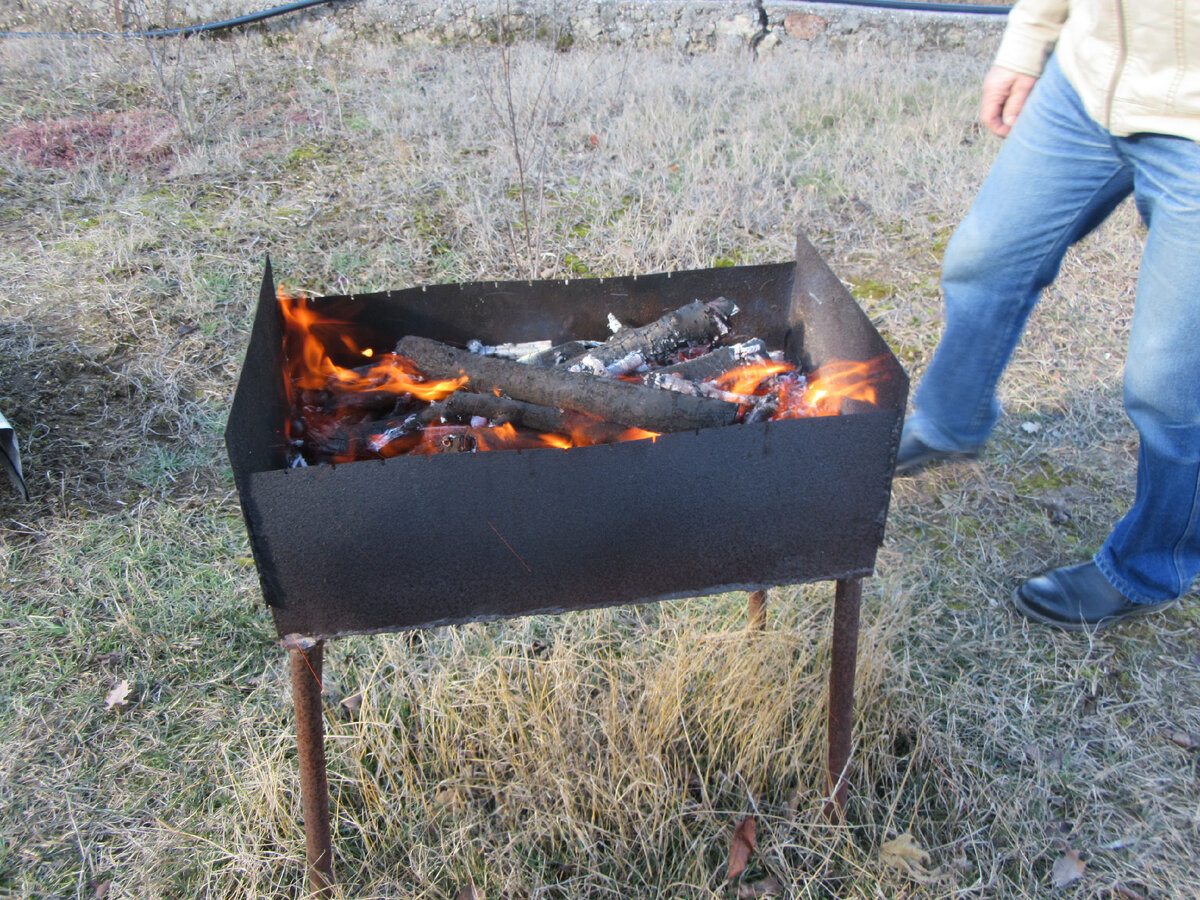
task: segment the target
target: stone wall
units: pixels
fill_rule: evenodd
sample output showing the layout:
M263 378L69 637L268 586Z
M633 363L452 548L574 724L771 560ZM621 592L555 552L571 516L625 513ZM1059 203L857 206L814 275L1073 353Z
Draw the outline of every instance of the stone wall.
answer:
M894 11L828 4L765 0L766 28L760 24L759 12L749 0L348 0L270 19L264 27L283 31L314 20L333 33L345 30L386 31L409 44L446 44L497 40L501 25L512 38L551 41L562 50L577 45L618 45L670 49L686 53L727 52L775 53L862 43L914 49L969 48L990 55L1005 20L999 16ZM213 22L283 4L278 0L27 0L17 6L19 12L0 24L13 29L102 29L173 26Z
M501 19L507 32L518 38L553 41L562 48L602 44L669 48L688 53L721 52L772 52L842 45L858 42L923 49L974 47L990 55L1005 21L1001 16L889 11L829 4L790 2L765 3L766 27L761 26L759 11L749 2L717 2L710 0L479 0L363 0L353 8L355 20L392 27L403 41L417 43L452 43L475 40L496 40Z

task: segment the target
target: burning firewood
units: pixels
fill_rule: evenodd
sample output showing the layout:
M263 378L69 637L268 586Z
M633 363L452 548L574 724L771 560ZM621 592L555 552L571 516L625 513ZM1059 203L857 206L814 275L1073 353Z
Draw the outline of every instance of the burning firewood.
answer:
M344 414L356 414L371 415L377 418L385 418L398 411L411 400L410 396L385 389L368 389L364 390L349 388L341 389L332 383L321 391L309 390L301 392L300 397L301 405L307 408L319 410L327 415Z
M507 423L549 433L565 431L566 417L561 409L488 394L483 394L458 391L441 401L433 403L419 417L424 422L443 421L469 420L473 417L483 417L493 424Z
M722 297L706 303L696 300L686 306L668 313L656 321L638 328L624 328L603 344L565 361L561 365L571 371L613 375L626 374L651 361L661 360L664 355L686 344L709 344L715 339L729 331L728 319L738 311L735 303Z
M532 353L520 358L519 362L540 366L556 366L571 358L582 355L592 348L598 346L600 342L592 341L573 340L563 344L557 345L539 353Z
M296 297L279 297L288 327L289 388L292 410L287 432L295 464L348 462L407 454L582 446L651 437L657 434L838 412L843 396L873 402L871 363L836 363L805 374L758 338L737 335L728 326L738 307L726 298L689 303L642 327L624 327L609 314L613 337L604 342L574 340L555 346L548 340L494 344L469 341L468 352L415 335L403 338L392 353L378 354L343 336L338 352L359 352L371 362L351 368L336 364L312 329L321 322Z
M409 359L429 378L466 376L465 390L480 394L499 393L510 398L550 407L580 411L602 420L662 433L731 425L737 418L737 404L660 390L642 385L575 372L562 368L547 369L496 358L482 357L422 337L406 336L396 345L396 355Z
M477 439L469 427L461 426L438 426L425 429L422 435L422 440L414 452L422 452L430 454L442 453L473 452L477 447Z
M653 375L673 375L686 380L701 382L723 375L735 367L750 362L760 362L770 358L765 343L758 338L750 338L711 351L687 360L653 370Z
M675 374L654 371L646 376L643 383L661 389L696 397L705 397L734 404L752 406L758 402L758 398L752 395L734 394L707 382L692 381Z
M490 394L481 394L459 391L442 401L433 403L419 414L409 417L404 428L395 433L396 438L437 423L468 423L475 427L477 435L495 432L501 439L494 441L485 438L477 443L478 449L493 449L496 444L502 447L517 439L511 429L520 428L540 433L532 442L531 446L583 446L653 436L652 432L598 419L585 413L539 405ZM505 429L510 429L507 435L499 435Z
M337 462L393 456L408 452L420 442L422 437L419 425L410 416L403 419L376 419L359 422L331 419L325 420L307 429L299 429L299 423L293 423L293 432L299 432L311 461L324 461Z

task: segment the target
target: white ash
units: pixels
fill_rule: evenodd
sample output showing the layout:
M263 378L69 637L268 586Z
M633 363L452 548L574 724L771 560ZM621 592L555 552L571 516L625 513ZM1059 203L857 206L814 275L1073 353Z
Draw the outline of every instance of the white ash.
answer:
M405 427L401 425L389 428L378 434L373 435L368 442L368 446L376 452L380 452L389 444L394 440L406 433Z
M754 338L749 340L729 345L729 349L735 359L759 358L764 355L769 355L766 350L766 344L760 339Z
M673 373L651 373L645 380L645 384L680 393L695 396L700 396L700 384L681 377Z
M577 362L569 367L569 371L586 373L604 377L617 377L647 370L648 366L644 357L640 352L634 351L622 358L607 365L597 358L589 354L584 356Z
M473 339L468 341L466 347L468 351L475 354L510 359L518 359L522 357L543 352L552 348L553 342L549 340L544 340L501 344L497 345L485 345L481 341Z
M710 383L691 381L673 373L651 373L645 380L646 384L675 392L725 401L746 406L755 406L764 398L757 395L737 394L723 390Z

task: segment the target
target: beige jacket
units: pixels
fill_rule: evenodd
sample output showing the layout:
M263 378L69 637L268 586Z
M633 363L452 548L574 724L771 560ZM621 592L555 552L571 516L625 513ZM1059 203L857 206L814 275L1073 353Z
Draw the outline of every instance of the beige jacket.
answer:
M1017 72L1038 76L1053 49L1065 76L1076 89L1093 119L1117 136L1150 131L1200 140L1200 0L1019 0L1011 11L995 64Z

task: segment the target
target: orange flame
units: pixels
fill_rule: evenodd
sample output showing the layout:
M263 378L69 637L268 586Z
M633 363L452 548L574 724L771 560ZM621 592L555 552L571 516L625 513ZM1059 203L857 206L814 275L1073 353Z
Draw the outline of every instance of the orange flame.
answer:
M289 374L291 383L300 389L321 390L332 386L342 391L373 391L406 394L427 402L440 400L466 383L466 377L452 380L427 381L410 361L391 353L380 354L368 370L340 367L330 358L326 345L316 334L317 327L330 328L349 324L321 316L308 305L304 296L280 284L277 294L285 325L285 354L291 362ZM337 341L349 352L367 358L374 358L374 349L358 347L350 336L345 332L336 334Z
M720 389L736 395L755 395L763 391L763 382L775 375L795 371L797 366L786 362L768 361L748 363L733 369L712 380L713 384Z
M852 399L873 404L877 402L876 385L880 378L886 375L885 358L881 357L870 361L835 361L820 367L809 376L803 390L786 392L782 396L778 411L773 418L778 419L832 415L839 414L845 400Z

